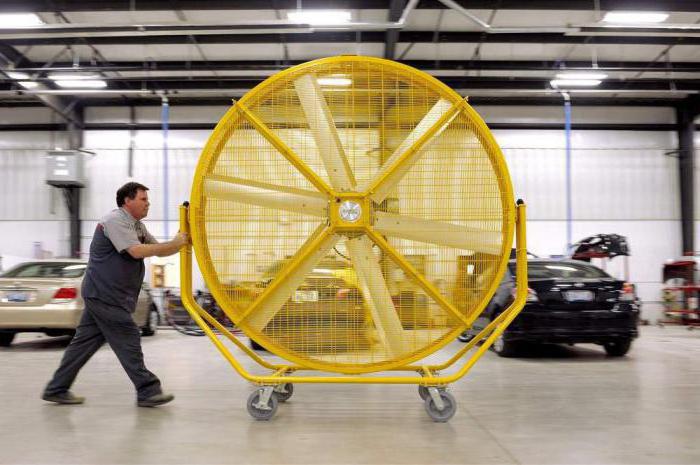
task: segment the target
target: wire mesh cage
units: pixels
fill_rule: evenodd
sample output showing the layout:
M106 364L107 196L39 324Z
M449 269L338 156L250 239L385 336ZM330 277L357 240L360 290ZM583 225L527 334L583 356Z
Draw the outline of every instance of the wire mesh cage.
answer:
M510 255L517 212L509 176L502 154L485 124L464 99L433 77L401 64L377 58L343 56L318 60L288 69L266 80L239 100L220 121L200 157L194 179L188 217L194 249L206 283L227 316L252 339L273 353L306 369L354 375L403 368L445 346L474 321L495 291Z

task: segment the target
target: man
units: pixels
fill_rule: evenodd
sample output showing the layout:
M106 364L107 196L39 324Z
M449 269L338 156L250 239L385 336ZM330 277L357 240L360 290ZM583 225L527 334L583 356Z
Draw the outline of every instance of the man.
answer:
M141 345L140 332L132 317L143 280L145 270L143 258L153 256L169 256L180 250L188 241L186 233L179 233L169 242L159 243L146 229L141 220L146 217L149 209L148 188L140 183L128 182L117 191L116 199L118 208L102 218L96 228L90 248L90 256L81 291L86 306L75 335L64 354L60 365L43 393L42 399L61 404L82 404L85 398L76 396L68 390L81 368L102 345L106 341L111 347L136 388L138 407L154 407L174 400L174 395L162 393L160 380L145 367Z

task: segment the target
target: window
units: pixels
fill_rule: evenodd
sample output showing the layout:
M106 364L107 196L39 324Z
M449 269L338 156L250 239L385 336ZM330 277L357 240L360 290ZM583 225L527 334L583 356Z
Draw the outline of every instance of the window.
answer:
M594 266L579 263L563 262L546 262L528 261L528 279L562 279L611 278L608 274ZM512 273L515 274L515 264L511 262L510 267Z
M49 263L27 263L19 265L1 275L5 278L79 278L84 274L87 264L81 263L73 263L69 262L65 263L55 262Z
M532 279L543 279L547 278L562 279L601 278L610 278L607 274L601 270L593 266L580 264L573 264L569 262L565 262L539 263L535 262L527 265L529 265L528 277Z

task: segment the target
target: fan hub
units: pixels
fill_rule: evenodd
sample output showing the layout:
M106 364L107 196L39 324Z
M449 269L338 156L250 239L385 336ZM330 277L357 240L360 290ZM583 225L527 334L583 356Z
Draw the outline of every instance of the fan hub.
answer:
M340 204L339 210L339 214L342 220L349 223L354 223L358 221L361 217L362 213L362 209L360 204L353 200L346 200Z
M360 232L366 229L370 224L370 200L355 193L349 194L338 194L330 206L330 224L336 230L342 232Z

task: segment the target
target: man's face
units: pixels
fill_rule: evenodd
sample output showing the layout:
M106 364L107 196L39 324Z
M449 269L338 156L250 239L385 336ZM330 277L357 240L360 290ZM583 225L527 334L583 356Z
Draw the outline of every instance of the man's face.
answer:
M140 220L146 217L147 215L150 204L147 191L142 190L138 190L134 198L132 199L126 196L124 206L126 209L136 220Z

